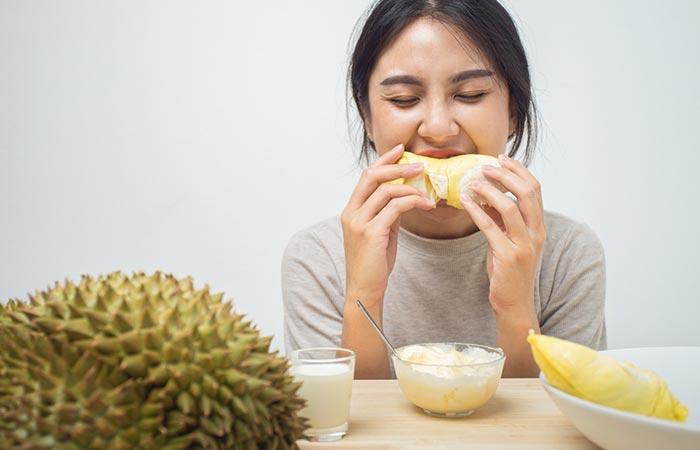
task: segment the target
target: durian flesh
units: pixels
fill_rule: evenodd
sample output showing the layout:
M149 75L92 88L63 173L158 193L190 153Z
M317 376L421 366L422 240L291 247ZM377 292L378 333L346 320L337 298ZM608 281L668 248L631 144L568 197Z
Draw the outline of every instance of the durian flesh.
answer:
M461 194L466 193L478 203L482 205L486 203L482 197L471 190L469 186L478 181L490 183L502 191L506 190L498 183L494 183L484 177L481 169L485 165L500 167L497 158L488 155L474 154L461 155L445 158L435 158L417 155L411 152L405 152L396 164L423 163L425 168L423 172L415 177L407 179L402 178L389 182L393 184L405 184L415 187L421 192L425 193L436 202L442 199L446 200L447 205L460 209L464 209L460 201Z
M686 420L688 410L670 391L666 382L653 371L637 367L628 362L621 363L614 359L582 345L553 337L531 333L527 339L530 344L534 358L550 385L577 397L606 406L626 411L681 422Z
M140 273L128 277L118 273L93 278L84 275L79 284L67 282L35 295L29 304L12 301L0 308L0 448L55 449L253 449L296 448L296 442L308 425L297 414L305 403L296 394L299 387L290 374L287 360L269 352L270 337L264 337L242 316L234 313L222 294L210 294L208 287L196 290L191 281L157 273L150 276Z

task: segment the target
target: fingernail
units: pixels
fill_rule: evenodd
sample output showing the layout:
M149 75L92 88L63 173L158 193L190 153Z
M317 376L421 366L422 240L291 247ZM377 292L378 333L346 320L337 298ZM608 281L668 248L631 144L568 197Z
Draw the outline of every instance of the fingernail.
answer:
M507 161L511 159L507 155L503 154L499 154L498 157L499 160L503 161Z
M494 167L490 165L485 165L483 166L482 167L482 171L490 172L494 170Z
M403 149L403 144L398 144L398 145L394 147L391 151L392 152L398 153L399 151Z

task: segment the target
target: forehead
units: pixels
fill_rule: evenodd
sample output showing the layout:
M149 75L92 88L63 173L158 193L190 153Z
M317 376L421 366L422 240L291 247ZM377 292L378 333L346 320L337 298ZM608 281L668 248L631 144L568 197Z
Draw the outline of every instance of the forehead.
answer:
M447 77L464 70L484 68L489 68L490 64L475 51L475 46L459 29L432 18L425 17L416 20L405 27L379 57L371 78L385 77L397 73L408 73L428 79L438 76Z

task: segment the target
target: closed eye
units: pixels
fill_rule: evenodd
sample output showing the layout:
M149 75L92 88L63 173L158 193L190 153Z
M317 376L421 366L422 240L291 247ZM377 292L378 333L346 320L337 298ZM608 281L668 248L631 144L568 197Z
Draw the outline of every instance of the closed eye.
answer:
M399 106L411 106L416 103L417 103L418 99L419 98L411 97L396 97L398 98L393 98L389 99L389 101Z
M420 98L414 97L397 97L395 98L390 98L389 101L398 106L407 107L412 106L418 102ZM470 95L466 94L459 94L454 97L461 101L468 103L474 103L476 102L487 94L487 92L483 92L479 93Z
M482 92L480 93L471 95L463 94L456 95L455 98L456 98L469 103L478 101L481 98L486 95L486 92Z

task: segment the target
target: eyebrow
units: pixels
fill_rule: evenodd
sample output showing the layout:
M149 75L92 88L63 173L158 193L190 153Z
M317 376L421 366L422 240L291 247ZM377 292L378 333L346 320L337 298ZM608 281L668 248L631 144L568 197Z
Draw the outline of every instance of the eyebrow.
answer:
M471 79L485 77L491 77L494 75L493 71L485 69L477 69L473 70L468 70L460 72L450 78L450 84L456 84ZM422 86L423 84L417 77L410 75L397 75L386 78L379 85L386 86L402 84Z

